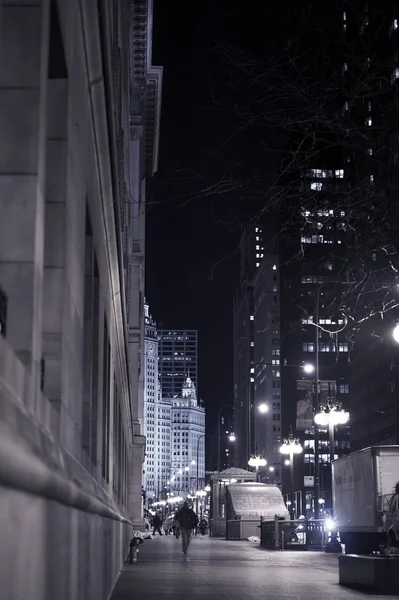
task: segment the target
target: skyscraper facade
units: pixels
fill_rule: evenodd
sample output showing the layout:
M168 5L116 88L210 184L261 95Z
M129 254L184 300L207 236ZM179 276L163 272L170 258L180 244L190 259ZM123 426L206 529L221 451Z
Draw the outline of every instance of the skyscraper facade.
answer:
M197 387L198 385L198 334L196 330L158 330L159 354L159 370L163 397L168 398L172 398L180 396L182 389L188 375Z
M270 231L266 232L262 223L248 225L243 232L241 242L240 288L235 301L234 320L234 404L236 441L234 445L234 457L235 467L248 468L248 459L254 455L259 455L267 460L266 468L262 469L259 474L261 480L269 483L281 481L281 461L280 457L282 408L283 404L281 389L280 326L280 269L278 249L278 237Z
M253 434L255 446L254 453L263 457L267 460L267 466L259 472L260 480L269 483L281 483L281 455L280 451L281 441L283 400L281 390L281 360L280 351L281 347L280 330L280 267L278 254L266 253L260 260L260 265L253 279L254 307L254 363L251 369L251 374L254 379L254 430Z
M143 467L143 486L147 498L161 497L165 490L166 482L170 475L171 463L171 400L163 397L158 368L159 361L158 352L158 339L155 320L151 316L147 302L145 302L144 310L145 318L145 371L144 394L144 433L146 440L146 446L145 459Z
M178 397L173 397L172 404L172 445L170 489L174 494L186 496L204 487L205 479L205 409L202 403L198 401L195 383L190 377L186 377L180 393Z

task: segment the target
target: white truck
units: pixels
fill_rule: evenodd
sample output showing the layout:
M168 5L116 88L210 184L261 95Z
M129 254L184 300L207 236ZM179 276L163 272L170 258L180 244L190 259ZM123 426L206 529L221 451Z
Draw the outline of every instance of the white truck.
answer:
M335 524L348 554L367 554L379 549L380 544L386 544L390 521L388 517L390 502L393 496L395 485L399 480L399 446L375 446L348 455L337 460L332 463L332 478L333 504Z

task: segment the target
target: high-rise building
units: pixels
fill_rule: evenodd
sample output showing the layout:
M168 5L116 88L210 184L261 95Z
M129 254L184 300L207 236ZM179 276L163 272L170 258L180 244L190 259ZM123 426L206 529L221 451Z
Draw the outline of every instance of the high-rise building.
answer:
M134 521L138 530L143 526L142 483L143 465L145 457L144 415L145 363L145 319L144 312L145 252L145 222L146 180L156 172L158 167L158 158L163 69L152 64L153 0L132 0L129 5L131 26L130 45L130 112L129 127L121 132L118 143L121 147L128 142L130 149L128 166L129 174L129 193L126 199L126 209L124 213L124 222L130 233L131 241L127 248L128 258L127 274L129 366L131 385L134 437L134 442L131 450L132 466L132 476L131 497L134 504ZM119 25L114 18L115 31L123 31L126 24L122 21Z
M254 308L254 363L251 369L251 374L254 379L254 430L253 434L255 446L254 453L263 457L268 461L266 467L259 472L260 480L269 483L281 483L281 456L280 452L283 402L281 391L281 361L280 350L281 346L280 331L280 267L278 254L265 253L261 261L253 280Z
M145 353L144 357L145 367L144 400L144 433L146 440L146 450L143 468L143 486L147 498L153 498L162 495L168 478L170 474L171 462L171 400L163 397L158 368L158 339L156 325L149 311L149 306L145 300L144 310L145 318Z
M161 380L162 391L165 398L173 398L179 396L188 375L197 387L198 385L198 335L196 330L158 330L159 352L159 369Z
M220 443L220 448L218 448L218 452L220 452L220 470L224 470L234 466L235 464L235 445L237 438L235 435L234 410L233 404L230 408L226 406L220 415L220 432L221 436ZM213 470L217 470L217 465L219 458L217 455ZM233 435L236 437L233 441L229 438Z
M186 377L179 396L172 399L172 447L170 489L175 495L186 495L203 488L205 481L205 409L201 401L198 401L195 383L190 377Z
M235 432L237 439L235 445L235 466L247 469L248 461L255 450L253 434L254 428L254 372L250 372L254 367L254 301L253 278L263 256L263 237L262 228L258 226L249 226L244 229L241 237L240 250L240 282L238 291L234 300L234 410Z
M278 236L274 235L271 230L266 233L262 223L247 226L243 232L240 246L241 251L240 289L236 299L234 315L234 401L236 441L234 445L234 458L235 466L248 469L248 460L253 455L260 455L267 460L267 466L259 474L263 482L281 482L281 462L280 458L282 401L281 393L280 322L280 268L277 247Z

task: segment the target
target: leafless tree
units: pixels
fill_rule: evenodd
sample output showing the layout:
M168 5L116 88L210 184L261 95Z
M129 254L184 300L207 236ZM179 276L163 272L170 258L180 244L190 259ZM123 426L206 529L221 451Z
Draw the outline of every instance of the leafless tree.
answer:
M198 182L192 198L236 193L247 203L250 198L255 208L248 224L271 219L279 221L279 238L288 241L284 261L296 265L296 277L304 277L322 265L311 259L313 243L324 244L323 263L333 263L334 274L329 276L329 295L322 275L316 284L324 286L319 309L334 314L343 327L316 325L330 332L341 329L348 331L348 336L363 322L395 312L399 305L395 287L399 279L398 231L399 205L398 165L399 155L397 83L399 76L389 38L390 32L384 11L360 12L356 3L332 2L332 12L308 10L296 16L298 25L280 54L263 60L230 46L219 46L216 51L222 66L217 87L210 85L214 106L236 120L229 139L249 131L262 135L263 161L246 177L237 177L233 168L226 170L217 182L192 174L189 183ZM267 166L270 154L282 152L280 167L272 178ZM310 323L305 303L298 297L305 322ZM301 241L297 245L291 243L294 238Z

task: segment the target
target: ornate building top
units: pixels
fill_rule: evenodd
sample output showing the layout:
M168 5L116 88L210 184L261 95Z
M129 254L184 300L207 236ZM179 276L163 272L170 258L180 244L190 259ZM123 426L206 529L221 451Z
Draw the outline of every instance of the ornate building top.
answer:
M145 330L145 338L150 339L157 340L156 322L152 317L149 310L149 305L145 298L144 303L144 308Z
M197 402L197 397L196 388L194 383L188 375L182 387L182 398L188 398Z

